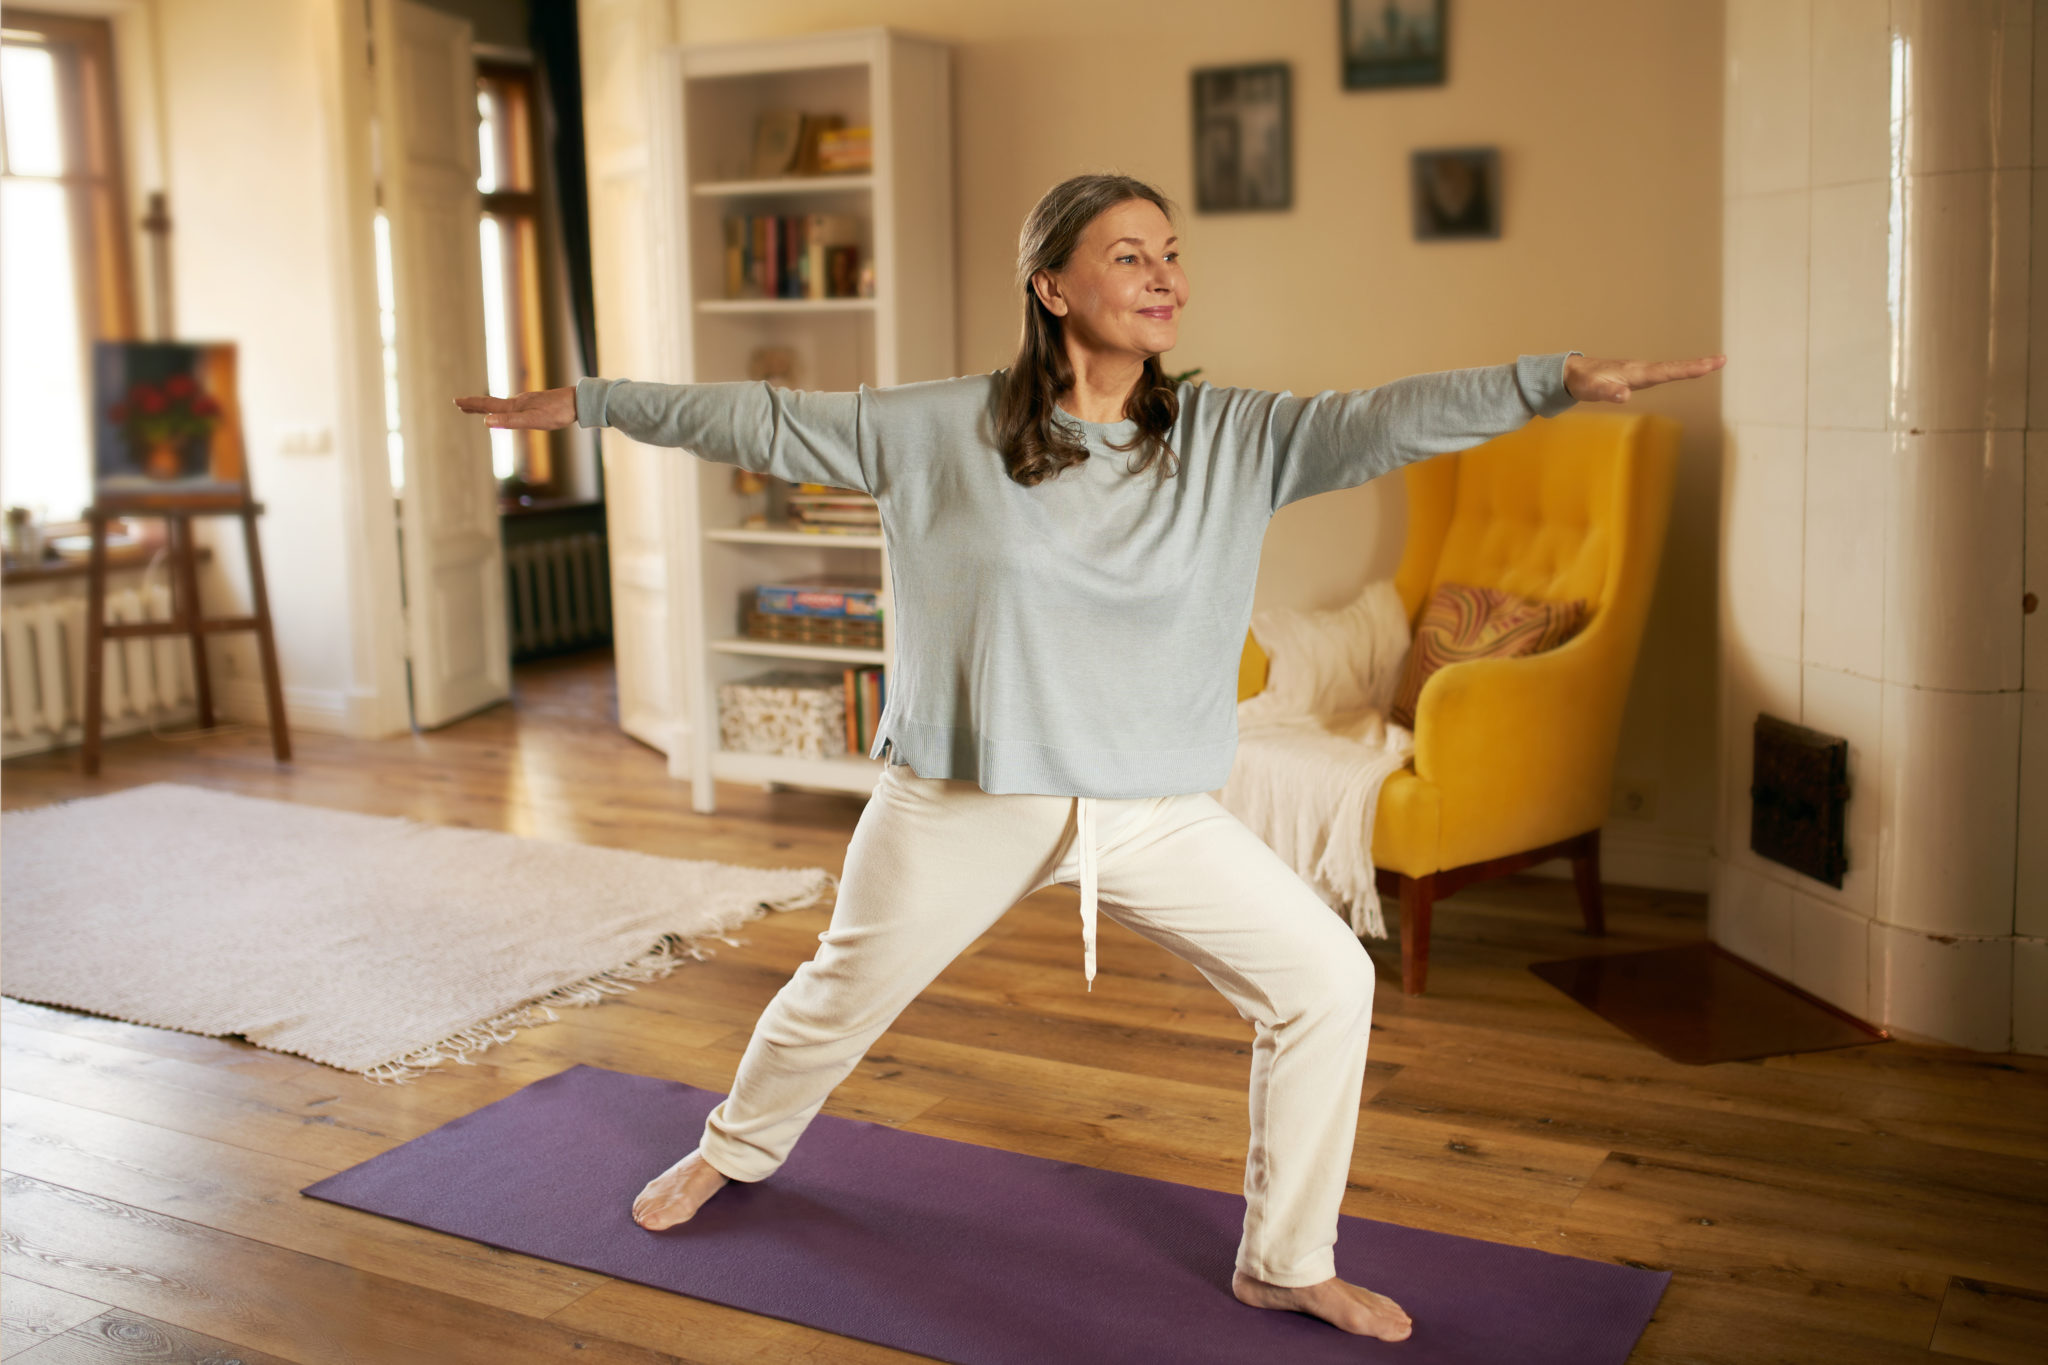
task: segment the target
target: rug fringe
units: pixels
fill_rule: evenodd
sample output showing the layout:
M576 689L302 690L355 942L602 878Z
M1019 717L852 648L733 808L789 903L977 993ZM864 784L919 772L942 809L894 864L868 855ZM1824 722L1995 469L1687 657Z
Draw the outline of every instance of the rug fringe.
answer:
M716 955L705 943L712 938L729 946L742 946L744 940L733 938L729 931L768 912L813 908L836 890L840 878L826 870L815 888L780 900L760 901L737 924L693 936L664 935L650 950L619 966L597 973L385 1063L356 1073L377 1084L404 1084L423 1076L446 1061L473 1066L470 1055L514 1039L522 1029L558 1020L557 1008L590 1006L667 976L686 961L702 961Z

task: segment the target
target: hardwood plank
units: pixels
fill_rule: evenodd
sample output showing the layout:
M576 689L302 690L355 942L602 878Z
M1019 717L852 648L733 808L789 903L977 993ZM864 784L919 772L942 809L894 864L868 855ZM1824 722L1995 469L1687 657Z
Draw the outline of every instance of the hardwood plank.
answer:
M1822 1248L1772 1246L1759 1253L1754 1245L1727 1239L1677 1237L1664 1225L1625 1224L1574 1211L1560 1227L1529 1245L1612 1263L1673 1272L1671 1283L1632 1361L1690 1360L1707 1361L1854 1362L1926 1359L1926 1340L1937 1313L1944 1277Z
M551 1320L567 1327L593 1331L652 1350L677 1353L715 1349L714 1359L722 1365L904 1365L931 1358L617 1279L555 1314Z
M1996 1102L2024 1095L2026 1108L2038 1119L2048 1110L2048 1058L2019 1054L1990 1054L1924 1045L1892 1045L1766 1058L1758 1065L1806 1076L1850 1075L1863 1082L1913 1088L1943 1096L1969 1096Z
M321 1168L31 1096L11 1096L0 1129L0 1164L6 1171L225 1232L531 1316L543 1317L603 1284L607 1277L511 1253L304 1196L301 1189L331 1173Z
M684 1036L719 1035L717 1043L694 1047L674 1042L657 1024L641 1032L578 1031L572 1019L531 1029L517 1040L479 1055L485 1060L466 1066L447 1064L409 1085L382 1085L311 1062L295 1080L258 1084L236 1075L20 1024L0 1023L0 1051L7 1088L303 1161L331 1171L343 1169L579 1062L670 1078L722 1091L729 1086L747 1038L713 1029ZM935 1097L871 1073L851 1079L833 1095L826 1112L877 1122L896 1123L929 1107ZM568 1014L596 1014L617 1006L610 1002Z
M0 1028L17 1024L115 1044L152 1055L196 1063L268 1081L299 1074L316 1063L259 1047L239 1038L220 1038L139 1025L68 1009L0 998Z
M1395 1067L1440 1060L1467 1081L1509 1087L1534 1080L1542 1086L1585 1094L1627 1098L1881 1136L1897 1136L1940 1145L2048 1161L2048 1083L2037 1089L2023 1077L1998 1097L1940 1093L1882 1083L1857 1070L1807 1076L1748 1061L1696 1068L1671 1061L1624 1037L1554 1044L1538 1049L1488 1028L1394 1017L1375 1034L1374 1056ZM1843 1052L1880 1053L1898 1045L1879 1044Z
M13 1276L0 1275L0 1361L14 1358L31 1348L43 1345L81 1322L87 1322L108 1310L105 1304Z
M410 1110L395 1104L371 1117L339 1110L292 1086L210 1085L226 1074L201 1066L162 1059L92 1040L50 1034L18 1026L0 1026L0 1071L8 1091L38 1096L196 1136L292 1158L331 1172L353 1165L435 1125L415 1118ZM465 1094L482 1102L483 1088L472 1083L436 1094L454 1117Z
M1713 1274L1690 1269L1676 1274L1630 1360L1632 1365L1656 1362L1696 1362L1700 1365L1740 1365L1747 1361L1773 1365L1926 1365L1933 1360L1919 1337L1910 1341L1884 1334L1901 1317L1931 1309L1919 1293L1892 1294L1866 1289L1842 1291L1824 1277L1783 1277L1770 1266L1748 1273Z
M2037 1365L2048 1358L2048 1292L1958 1277L1949 1284L1931 1342L1931 1349L1949 1356L1999 1365Z
M28 1177L10 1174L0 1185L7 1202L8 1226L0 1238L6 1269L13 1275L124 1308L178 1327L310 1365L357 1365L366 1360L393 1365L502 1365L506 1362L573 1358L588 1365L650 1365L676 1357L417 1286L307 1255L280 1249Z
M118 1308L78 1325L45 1346L34 1358L35 1365L108 1365L109 1361L132 1365L299 1365L295 1360L216 1339Z
M2048 1163L1991 1152L1967 1152L1888 1134L1860 1132L1662 1102L1627 1093L1565 1090L1527 1080L1518 1087L1448 1069L1408 1066L1374 1097L1369 1108L1448 1119L1478 1127L1568 1139L1630 1152L1753 1164L1795 1171L1810 1182L1823 1182L1834 1172L1848 1172L1859 1186L1875 1183L1925 1191L1960 1200L2024 1206L2034 1218L2048 1214Z
M1796 1251L1820 1260L1857 1258L1938 1276L1965 1270L1981 1277L2001 1276L2025 1282L2048 1282L2048 1222L2038 1207L1858 1175L1850 1169L1824 1173L1735 1159L1617 1151L1601 1167L1571 1210L1571 1223L1654 1228L1669 1244L1695 1250L1714 1245L1738 1245L1750 1256Z

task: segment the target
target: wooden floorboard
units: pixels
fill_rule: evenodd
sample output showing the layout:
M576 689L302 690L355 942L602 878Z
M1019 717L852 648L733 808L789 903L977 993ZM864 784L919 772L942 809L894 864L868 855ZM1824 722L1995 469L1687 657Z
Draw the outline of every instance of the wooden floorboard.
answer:
M1395 945L1373 943L1380 990L1346 1213L1673 1272L1672 1285L1633 1359L1639 1362L2048 1360L2048 1061L1888 1043L1756 1062L1685 1068L1635 1043L1526 971L1532 961L1693 941L1704 935L1703 897L1610 886L1606 940L1582 936L1569 882L1522 876L1469 889L1438 908L1429 996L1401 996ZM756 1315L504 1252L305 1198L296 1190L578 1062L726 1089L760 1009L817 944L829 907L757 921L708 959L403 1086L384 1086L232 1039L201 1038L18 1001L0 1005L0 1359L45 1362L240 1357L251 1362L509 1361L884 1362L916 1358ZM1241 1188L1251 1029L1188 963L1105 921L1095 990L1084 991L1073 891L1033 895L992 928L909 1008L826 1105L827 1112L973 1143L1228 1191ZM660 757L618 732L607 659L574 658L519 670L516 701L435 733L373 743L296 734L294 764L275 765L260 729L176 742L134 736L109 743L101 778L80 777L74 750L11 760L0 771L0 804L10 811L161 780L371 813L691 858L838 870L861 803L845 796L721 785L719 812L700 817Z

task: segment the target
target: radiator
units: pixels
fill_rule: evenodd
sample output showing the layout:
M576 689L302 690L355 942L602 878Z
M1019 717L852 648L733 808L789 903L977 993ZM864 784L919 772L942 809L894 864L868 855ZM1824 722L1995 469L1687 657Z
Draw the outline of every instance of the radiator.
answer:
M4 679L4 713L0 713L0 757L36 752L79 742L82 736L87 600L83 577L11 587L0 610L0 679ZM183 636L104 641L102 735L111 736L190 720L196 711L189 640ZM167 585L129 586L109 582L106 617L109 622L173 619L171 594Z
M611 637L608 558L604 533L586 530L510 541L506 544L507 602L513 658L519 660L608 642Z

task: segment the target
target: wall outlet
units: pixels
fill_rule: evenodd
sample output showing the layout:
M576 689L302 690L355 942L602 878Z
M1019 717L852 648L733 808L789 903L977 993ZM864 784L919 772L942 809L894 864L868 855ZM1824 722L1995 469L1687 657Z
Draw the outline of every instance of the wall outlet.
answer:
M1656 816L1656 784L1642 779L1618 779L1614 786L1611 804L1611 814L1618 818L1651 822Z
M304 455L320 455L330 453L333 448L333 438L331 428L321 425L299 425L282 428L278 435L278 451L283 454Z

